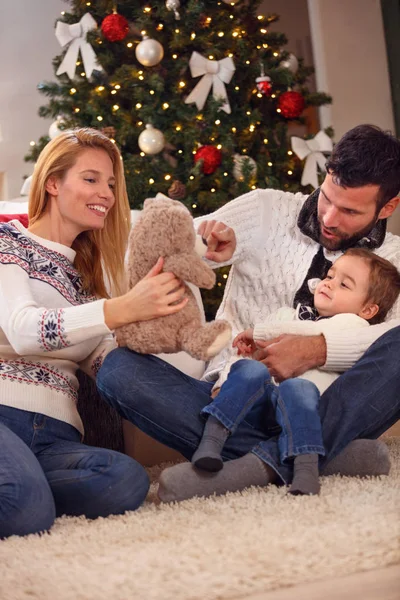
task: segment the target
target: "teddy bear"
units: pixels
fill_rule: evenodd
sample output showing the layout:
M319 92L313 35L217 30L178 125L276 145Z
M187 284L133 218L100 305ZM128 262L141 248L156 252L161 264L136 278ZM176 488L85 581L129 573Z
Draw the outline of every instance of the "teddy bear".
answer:
M127 278L130 289L142 279L156 263L159 257L164 257L163 271L173 272L184 284L188 302L179 312L150 320L137 322L122 326L116 330L116 338L119 346L125 346L137 352L154 354L165 353L175 353L182 350L199 360L207 361L214 356L228 344L231 339L231 328L228 322L221 320L205 323L202 313L192 292L186 282L189 282L200 288L210 289L214 286L216 278L215 274L199 255L199 241L203 256L208 248L195 231L192 217L189 211L181 202L170 199L162 194L157 194L156 198L146 199L138 220L130 232L127 259Z

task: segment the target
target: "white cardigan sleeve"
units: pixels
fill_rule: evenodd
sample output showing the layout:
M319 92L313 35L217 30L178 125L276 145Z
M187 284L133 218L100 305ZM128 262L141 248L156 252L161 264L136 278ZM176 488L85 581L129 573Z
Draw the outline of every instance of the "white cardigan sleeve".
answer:
M106 325L104 319L104 300L99 300L85 304L63 308L44 308L38 305L32 294L29 276L23 269L16 264L0 264L0 325L14 350L18 355L44 354L69 347L99 336L110 334L110 330Z
M327 351L327 359L325 365L319 368L329 371L345 371L351 368L362 356L375 341L385 333L396 327L400 326L400 318L398 318L375 325L373 325L360 331L348 328L343 330L333 331L326 331L323 333L326 341Z
M254 341L261 340L265 341L277 337L282 334L289 334L307 336L324 335L329 332L344 331L354 328L362 328L369 327L369 322L354 314L344 313L346 314L339 314L329 318L316 321L306 320L271 320L267 319L264 323L256 324L254 328ZM294 309L287 310L294 313Z

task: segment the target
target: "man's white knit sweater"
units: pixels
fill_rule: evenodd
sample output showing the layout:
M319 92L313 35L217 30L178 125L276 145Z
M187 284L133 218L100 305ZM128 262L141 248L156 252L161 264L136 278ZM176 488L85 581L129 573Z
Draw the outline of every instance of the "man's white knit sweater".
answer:
M268 315L283 306L293 306L295 295L306 277L312 261L320 246L317 242L302 233L297 224L299 213L307 196L272 190L255 190L230 202L209 216L196 220L196 226L203 220L215 219L223 222L234 229L237 240L237 247L231 260L232 266L227 282L224 297L216 317L226 319L231 323L234 335L245 329L265 320ZM387 322L361 329L332 331L324 333L327 346L327 359L323 369L341 372L350 368L363 354L374 341L393 326L400 325L400 298L389 313ZM379 255L389 260L400 269L400 237L387 233L382 245L374 250ZM232 354L232 348L227 348L211 361L203 377L213 382ZM327 259L333 261L343 253L323 250Z
M0 404L43 414L68 423L83 433L83 425L77 410L77 395L78 385L76 374L78 367L93 377L107 352L115 347L115 341L104 320L103 300L97 300L83 290L80 276L73 265L75 251L63 245L45 240L30 233L17 220L0 226Z

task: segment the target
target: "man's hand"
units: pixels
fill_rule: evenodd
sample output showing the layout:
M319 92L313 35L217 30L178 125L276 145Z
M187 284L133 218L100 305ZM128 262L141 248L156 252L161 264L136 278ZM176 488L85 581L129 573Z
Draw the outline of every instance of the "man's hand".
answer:
M300 376L306 371L310 369L319 367L325 364L326 360L326 343L323 335L313 336L312 337L295 335L282 335L272 340L265 342L257 341L258 348L253 355L253 359L263 362L268 368L271 375L279 382L283 381L290 378Z
M218 263L227 262L232 256L236 247L236 237L232 228L228 227L222 222L212 220L210 221L204 221L199 225L198 232L203 238L207 244L208 248L205 258Z

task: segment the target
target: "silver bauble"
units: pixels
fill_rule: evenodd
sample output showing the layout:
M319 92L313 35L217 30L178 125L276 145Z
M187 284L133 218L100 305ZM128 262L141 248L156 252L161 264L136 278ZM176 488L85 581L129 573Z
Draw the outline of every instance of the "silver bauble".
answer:
M285 60L281 61L279 66L282 68L288 69L293 74L297 72L299 64L297 58L294 54L290 54L288 58Z
M164 55L164 50L162 45L156 40L144 37L142 41L137 45L135 52L137 60L144 66L151 67L157 65L162 59Z
M150 124L147 124L145 130L141 132L138 138L138 144L140 149L146 154L152 155L161 152L165 145L165 139L163 133L159 130L155 128Z
M55 121L50 125L48 133L51 140L52 139L53 139L62 133L65 129L63 126L65 125L64 121L61 117L57 117L56 121ZM64 128L60 129L60 126Z
M180 19L180 15L178 11L180 7L180 0L166 0L166 6L167 10L172 11L174 11L175 19L178 20Z
M244 181L243 170L244 163L249 164L250 167L251 179L255 178L257 173L257 166L256 161L252 158L248 156L244 155L235 154L233 157L234 164L233 169L233 175L236 181L241 182L239 181Z

